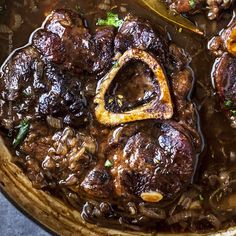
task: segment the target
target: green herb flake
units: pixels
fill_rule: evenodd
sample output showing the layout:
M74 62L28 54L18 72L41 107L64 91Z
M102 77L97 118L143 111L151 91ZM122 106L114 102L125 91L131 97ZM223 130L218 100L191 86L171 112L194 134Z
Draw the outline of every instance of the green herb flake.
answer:
M189 0L189 4L192 9L194 9L196 5L195 0Z
M25 97L27 97L31 96L31 92L29 90L25 90L22 92Z
M13 145L15 149L19 144L23 142L29 131L30 125L29 121L27 120L23 120L17 128L19 128L18 134L17 135L13 142Z
M113 68L118 68L119 66L119 64L116 60L113 64Z
M200 193L199 195L199 200L202 201L204 200L204 198Z
M117 28L118 28L122 25L123 21L124 20L119 19L118 14L115 14L111 12L108 12L107 14L107 18L105 19L98 19L97 24L97 25L102 26L113 26Z
M107 168L109 168L113 167L113 163L109 160L106 160L105 164L103 165Z
M113 103L114 99L113 98L109 98L108 102L109 104Z
M226 100L224 103L225 107L229 109L232 108L233 104L234 103L230 100Z
M84 12L82 11L80 6L78 5L76 5L75 8L76 12L81 15L84 15Z
M123 103L122 100L118 99L117 98L117 103L119 107L122 107Z
M234 117L235 115L236 117L236 110L232 110L230 111Z

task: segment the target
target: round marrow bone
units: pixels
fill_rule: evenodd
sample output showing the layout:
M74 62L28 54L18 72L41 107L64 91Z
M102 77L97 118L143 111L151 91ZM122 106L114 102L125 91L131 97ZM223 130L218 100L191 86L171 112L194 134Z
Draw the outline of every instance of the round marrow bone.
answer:
M125 52L119 59L117 62L117 66L113 67L107 75L100 82L97 90L97 94L94 101L97 105L95 112L96 117L100 123L111 126L140 120L151 119L170 119L173 115L173 106L169 89L165 74L163 70L158 62L153 56L146 52L142 50L136 49L130 49ZM119 113L115 113L106 109L105 100L105 95L109 87L119 71L126 63L132 59L141 61L145 63L149 66L157 80L160 90L160 95L154 97L151 101L136 108L131 110Z

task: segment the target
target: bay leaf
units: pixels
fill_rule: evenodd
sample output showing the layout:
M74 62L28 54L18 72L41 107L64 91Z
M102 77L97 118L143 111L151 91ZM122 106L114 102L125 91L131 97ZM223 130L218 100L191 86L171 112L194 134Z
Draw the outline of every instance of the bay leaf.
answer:
M138 0L139 3L144 6L147 7L161 17L170 22L174 24L179 26L179 27L187 29L193 32L198 34L203 35L203 32L189 20L181 15L176 13L171 13L167 8L165 4L160 0Z

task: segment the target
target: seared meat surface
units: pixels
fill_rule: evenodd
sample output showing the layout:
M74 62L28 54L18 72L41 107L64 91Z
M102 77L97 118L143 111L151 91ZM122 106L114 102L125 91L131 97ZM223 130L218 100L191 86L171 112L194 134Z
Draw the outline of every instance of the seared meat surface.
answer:
M103 150L105 161L99 163L97 167L89 173L89 175L81 185L82 189L93 196L106 197L107 191L102 194L104 186L110 185L109 192L114 191L114 198L121 197L125 199L142 199L142 195L155 193L158 194L168 201L176 197L191 181L193 177L196 160L196 153L199 151L200 141L199 135L196 129L196 117L195 110L192 103L187 99L192 87L193 80L191 72L186 67L188 64L188 57L183 51L174 45L169 46L166 39L162 38L147 21L140 20L136 17L128 15L125 19L115 38L115 53L121 53L134 48L144 50L152 53L166 70L173 71L173 74L168 77L172 93L172 97L175 108L175 112L171 122L140 122L133 124L118 127L110 133L108 140L105 140L103 144L106 148ZM116 119L114 114L124 111L124 116L128 110L132 114L132 108L147 103L160 93L159 83L155 82L155 78L148 64L144 64L140 61L132 60L119 69L120 61L116 67L120 70L110 85L105 97L106 103L106 109L110 110L114 112L112 118ZM99 169L100 176L104 176L97 183L97 169ZM107 162L111 164L108 169L103 169ZM101 80L100 89L106 79ZM171 63L164 63L170 59ZM105 112L100 115L105 117Z
M79 15L71 11L61 10L57 10L49 17L43 25L44 29L40 29L32 35L32 44L15 52L2 68L2 75L3 79L0 82L1 98L0 107L0 115L3 125L9 129L19 124L19 121L25 118L29 119L44 118L49 115L62 119L65 124L75 126L79 126L87 122L88 118L88 105L84 90L87 85L85 77L82 73L104 73L112 64L113 51L114 29L110 27L98 28L96 34L92 37Z
M74 70L77 72L86 71L91 72L93 65L93 61L95 50L91 35L88 30L84 25L82 20L77 13L70 11L61 10L57 10L49 17L44 25L44 29L37 31L33 38L33 43L36 47L46 59L55 63L61 65L66 68Z
M140 197L144 193L157 192L163 195L163 199L167 200L175 198L186 185L190 183L193 175L193 169L196 161L194 148L190 138L187 133L189 131L176 128L170 124L162 124L154 123L154 124L140 128L138 124L130 127L129 126L120 128L119 135L115 140L111 139L105 153L106 158L115 164L111 168L111 175L113 176L116 195L127 198Z
M67 124L72 125L72 120L75 127L86 122L88 113L87 108L87 102L83 90L83 85L79 75L75 75L68 72L64 72L58 67L51 64L46 64L42 61L39 53L32 46L28 46L14 53L12 59L3 68L3 78L0 82L1 92L1 111L0 116L2 120L2 124L7 128L11 128L19 124L21 120L26 118L30 120L34 120L37 118L45 118L48 114L62 119Z
M165 0L165 2L169 5L170 9L178 12L179 13L192 13L207 9L208 13L208 18L211 20L215 19L218 17L222 10L228 9L228 8L232 6L235 2L234 0L229 0L225 1L221 0Z
M110 64L113 56L113 52L112 47L113 47L114 29L111 27L104 27L98 28L94 36L90 34L89 30L85 26L85 22L80 18L78 14L71 11L61 10L57 10L49 17L44 25L44 29L38 30L33 37L33 43L46 60L60 65L64 68L72 70L77 73L81 72L96 73L100 72Z
M119 30L118 34L117 34L114 42L115 46L115 52L123 53L127 50L133 48L150 51L154 53L158 57L162 60L163 63L166 62L166 56L168 58L166 41L163 38L162 34L159 32L155 32L155 30L148 21L145 21L131 15L128 15L124 20L124 22Z
M2 125L9 129L18 124L20 120L24 119L26 117L30 118L35 115L34 107L36 107L36 102L34 97L38 97L38 95L43 88L44 90L44 86L41 79L43 74L44 66L39 54L33 47L27 47L12 55L11 62L6 64L3 68L3 71L0 82L0 92L1 90L0 105L1 106L0 113L1 121ZM12 112L19 112L18 116ZM32 112L28 111L33 108ZM32 86L35 85L35 88Z
M87 101L84 90L84 84L82 80L81 76L77 76L68 72L62 72L59 68L49 65L44 68L44 73L47 80L46 85L46 91L40 95L39 99L38 110L39 114L44 116L51 115L62 119L64 123L69 125L78 126L87 122L88 118L88 106Z
M81 188L91 197L104 198L111 198L111 194L115 193L114 192L113 189L114 189L112 177L108 171L106 170L104 166L99 166L95 168L90 172L89 173L81 184Z
M236 33L236 21L234 20L229 26L229 27L222 31L220 35L215 37L210 41L209 46L210 50L218 57L215 62L212 72L214 82L221 101L221 105L227 116L231 121L233 127L236 127L236 51L235 47Z

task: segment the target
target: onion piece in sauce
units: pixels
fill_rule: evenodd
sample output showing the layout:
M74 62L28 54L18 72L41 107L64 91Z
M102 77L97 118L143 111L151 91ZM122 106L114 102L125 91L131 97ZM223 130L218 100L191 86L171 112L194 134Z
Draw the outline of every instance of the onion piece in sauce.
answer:
M215 210L217 211L224 212L235 213L236 211L236 180L232 180L226 185L217 189L217 190L213 192L209 199L210 206Z

